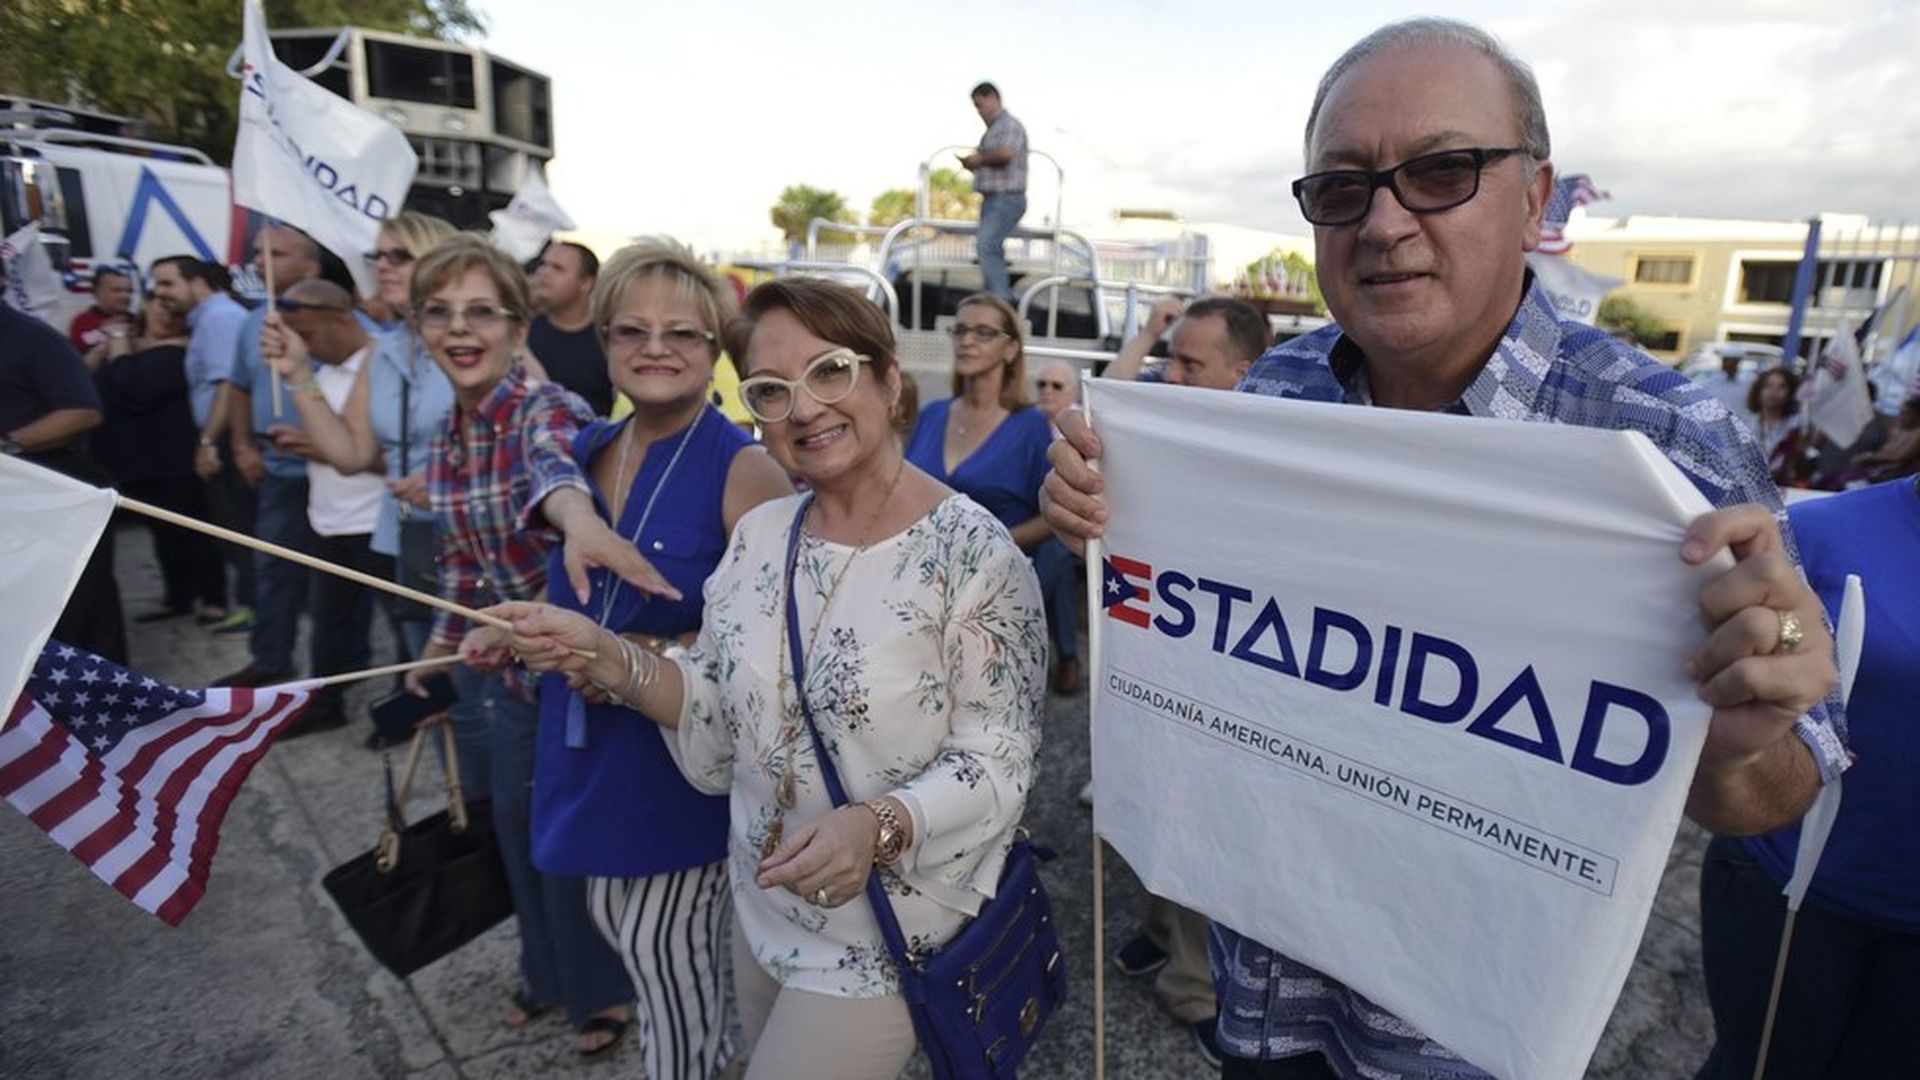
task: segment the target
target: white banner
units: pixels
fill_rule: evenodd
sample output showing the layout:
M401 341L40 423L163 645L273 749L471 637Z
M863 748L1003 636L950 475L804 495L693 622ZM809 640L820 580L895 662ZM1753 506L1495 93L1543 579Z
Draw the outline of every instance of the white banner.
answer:
M4 262L5 274L4 301L16 310L39 319L58 330L64 339L67 332L67 294L60 276L41 242L39 225L35 222L0 240L0 262Z
M258 0L246 0L240 121L233 162L234 201L302 229L344 261L362 294L371 296L377 288L372 267L363 258L376 244L381 221L400 211L417 167L417 158L400 129L319 86L277 60L272 51L265 19Z
M1564 257L1533 253L1528 256L1528 264L1561 317L1594 326L1600 303L1606 295L1623 284L1623 279L1596 274L1586 270Z
M0 620L0 722L8 716L106 525L115 505L113 491L89 485L10 455L0 455L0 596L6 597L7 617Z
M1696 605L1699 586L1731 563L1690 569L1678 557L1686 523L1711 506L1640 434L1289 401L1253 395L1091 380L1087 387L1111 511L1109 539L1092 569L1106 606L1094 613L1093 752L1098 827L1151 889L1338 978L1482 1068L1512 1080L1580 1077L1628 973L1682 810L1710 713L1683 672L1684 658L1705 640Z
M1853 446L1873 417L1874 409L1854 332L1842 322L1818 361L1812 368L1800 392L1807 405L1809 422L1837 446L1843 448Z
M576 229L575 223L559 205L539 173L535 171L530 173L507 207L489 214L493 226L491 240L493 245L523 263L539 255L555 231Z

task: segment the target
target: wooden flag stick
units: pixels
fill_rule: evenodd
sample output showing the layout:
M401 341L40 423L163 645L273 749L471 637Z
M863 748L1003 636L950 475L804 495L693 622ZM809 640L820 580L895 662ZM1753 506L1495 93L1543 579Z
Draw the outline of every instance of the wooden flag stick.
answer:
M128 510L187 529L283 558L301 565L464 617L480 624L511 631L510 622L421 591L268 542L120 495L115 495L118 505Z
M310 690L328 686L364 680L390 674L396 674L417 669L449 665L460 662L461 656L454 654L446 656L428 658L347 672L312 679L296 680L280 685Z
M1105 1080L1105 956L1103 842L1096 830L1093 834L1092 870L1093 878L1093 922L1094 1034L1094 1073L1096 1080Z

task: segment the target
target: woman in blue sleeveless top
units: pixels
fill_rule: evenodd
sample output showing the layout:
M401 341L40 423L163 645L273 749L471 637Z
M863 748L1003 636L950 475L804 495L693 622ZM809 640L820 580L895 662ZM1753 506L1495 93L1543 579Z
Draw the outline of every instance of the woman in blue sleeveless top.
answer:
M708 1080L727 1058L721 928L730 917L725 864L729 811L726 797L701 795L686 782L670 756L659 724L550 673L541 680L531 828L534 865L544 873L588 878L589 913L625 964L637 991L647 1077L653 1080ZM592 316L605 348L611 381L635 403L629 419L595 423L577 434L572 453L590 480L596 509L682 594L679 600L645 596L610 572L592 572L583 597L559 549L550 554L548 599L661 652L700 628L704 583L725 552L733 523L751 507L793 491L783 470L706 399L732 297L683 245L651 239L622 250L602 268L592 298Z
M908 462L972 499L1004 524L1017 544L1031 557L1042 588L1055 652L1054 690L1065 695L1076 691L1081 675L1077 652L1078 606L1075 559L1053 536L1040 515L1039 490L1049 468L1046 454L1053 435L1046 415L1028 401L1022 321L1010 304L990 294L974 294L962 300L950 331L954 344L953 397L922 407L905 451Z

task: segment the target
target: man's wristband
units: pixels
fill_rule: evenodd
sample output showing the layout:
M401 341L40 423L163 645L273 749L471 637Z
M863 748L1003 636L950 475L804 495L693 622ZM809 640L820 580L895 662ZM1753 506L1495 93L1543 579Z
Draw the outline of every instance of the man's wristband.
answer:
M217 442L213 439L203 435L197 439L197 445L201 448L217 448Z

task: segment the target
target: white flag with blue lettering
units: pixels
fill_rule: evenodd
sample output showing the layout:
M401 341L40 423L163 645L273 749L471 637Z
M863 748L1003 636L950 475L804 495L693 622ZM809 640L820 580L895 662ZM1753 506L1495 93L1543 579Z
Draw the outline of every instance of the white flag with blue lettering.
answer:
M1688 568L1678 554L1687 523L1712 507L1639 433L1280 400L1262 396L1093 380L1087 388L1112 517L1092 570L1095 683L1092 747L1097 826L1150 889L1338 979L1481 1068L1510 1080L1578 1078L1586 1067L1629 970L1664 869L1710 717L1683 665L1705 638L1696 603L1700 585L1732 562Z
M301 229L345 261L362 295L372 295L377 288L372 269L363 256L376 245L381 221L400 211L417 168L417 156L396 126L332 93L280 62L273 53L260 0L245 0L240 121L233 161L234 201Z

